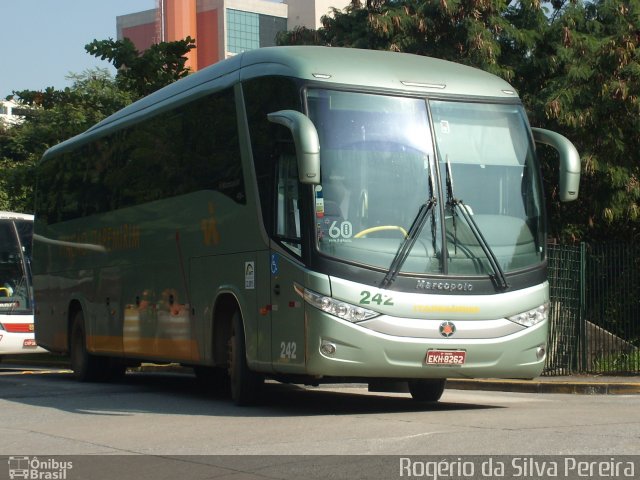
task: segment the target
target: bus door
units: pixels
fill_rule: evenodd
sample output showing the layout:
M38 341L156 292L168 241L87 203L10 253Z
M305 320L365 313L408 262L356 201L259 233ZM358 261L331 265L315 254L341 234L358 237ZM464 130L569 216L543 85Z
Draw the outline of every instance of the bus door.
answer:
M303 301L294 289L294 284L304 285L304 270L299 259L301 254L300 191L295 155L282 154L278 160L276 182L276 217L275 236L278 241L278 248L272 248L270 255L271 295L271 357L275 371L285 373L299 373L304 368L305 358L305 326Z

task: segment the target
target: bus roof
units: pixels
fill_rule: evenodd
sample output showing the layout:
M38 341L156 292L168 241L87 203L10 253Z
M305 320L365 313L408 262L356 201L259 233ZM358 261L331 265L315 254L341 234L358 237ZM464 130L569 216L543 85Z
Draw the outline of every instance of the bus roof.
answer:
M34 217L32 214L27 214L5 211L0 211L0 220L13 219L24 220L28 220L33 221Z
M49 149L43 159L60 150L65 151L78 142L83 142L164 110L245 80L268 75L287 76L334 86L363 87L402 94L462 96L492 99L518 99L517 93L508 83L496 76L475 68L443 60L410 54L373 50L312 46L263 47L242 53L196 72L143 98L108 117L83 133Z

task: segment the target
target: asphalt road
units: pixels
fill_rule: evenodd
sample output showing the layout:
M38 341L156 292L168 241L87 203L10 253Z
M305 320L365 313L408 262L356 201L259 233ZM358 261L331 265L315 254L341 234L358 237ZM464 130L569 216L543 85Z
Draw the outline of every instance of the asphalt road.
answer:
M429 458L434 455L455 457L477 455L485 459L500 455L602 455L611 458L640 453L640 395L577 395L447 390L438 404L417 404L406 394L374 394L357 385L316 388L272 383L265 385L261 406L236 408L224 394L208 391L192 375L156 373L130 373L117 384L76 384L68 371L52 369L24 369L0 365L0 456L23 456L45 458L84 455L99 455L84 469L90 469L108 456L127 456L117 464L129 466L127 472L137 471L134 463L150 457L165 463L177 456L211 456L215 457L191 457L177 464L193 478L298 478L282 474L283 465L299 465L301 456L290 462L286 456L314 455L314 461L334 465L352 455L349 464L341 473L354 469L349 478L390 478L381 474L388 468L398 476L397 456ZM156 466L157 470L147 468L135 478L176 478L161 476L169 467ZM315 464L313 471L324 478L341 478ZM105 476L93 475L81 478L115 478L109 468L99 468ZM0 462L0 480L6 473ZM82 464L87 457L72 457ZM221 470L211 475L212 464ZM134 461L129 455L144 455ZM308 472L303 476L317 478Z

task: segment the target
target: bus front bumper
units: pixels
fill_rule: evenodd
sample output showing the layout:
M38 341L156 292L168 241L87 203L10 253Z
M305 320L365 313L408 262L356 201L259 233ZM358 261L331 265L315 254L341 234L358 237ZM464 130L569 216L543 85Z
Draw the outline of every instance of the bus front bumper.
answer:
M541 374L545 363L548 328L548 319L534 326L497 338L471 339L457 339L455 333L447 338L417 338L388 335L342 320L310 307L306 313L306 374L321 377L396 378L508 378L531 379Z

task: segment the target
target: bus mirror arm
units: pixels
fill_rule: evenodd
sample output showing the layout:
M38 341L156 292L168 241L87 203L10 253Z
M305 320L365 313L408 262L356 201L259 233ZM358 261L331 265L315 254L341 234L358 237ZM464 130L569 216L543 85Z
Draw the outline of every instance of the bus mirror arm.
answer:
M283 110L277 112L269 113L267 116L270 122L282 125L288 128L292 134L296 150L298 168L299 182L306 184L320 184L320 147L317 130L311 120L306 116L298 111L290 110Z
M579 154L575 147L567 138L555 132L539 128L532 128L534 139L537 143L547 145L553 148L559 153L560 159L560 174L559 178L560 186L560 200L564 202L574 200L578 198L581 164Z

